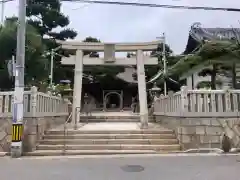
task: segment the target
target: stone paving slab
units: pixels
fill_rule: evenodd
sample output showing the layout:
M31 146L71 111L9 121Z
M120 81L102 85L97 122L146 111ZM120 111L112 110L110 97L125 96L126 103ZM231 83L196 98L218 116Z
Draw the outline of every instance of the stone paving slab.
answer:
M131 116L138 117L139 115L139 113L133 113L130 111L116 112L106 112L100 111L98 112L92 112L92 116ZM82 112L81 116L85 116L84 112L83 114Z
M96 123L78 123L77 125L78 129L77 130L113 130L111 131L118 130L141 130L140 126L142 125L140 123L130 122L98 122ZM170 130L156 123L149 123L149 127L146 129L152 130L150 129L159 130ZM73 126L74 125L69 123L67 126L67 129L70 130L74 130ZM62 130L64 129L63 125L61 125L51 130Z
M86 124L79 129L82 130L136 130L140 129L137 123L120 123L122 122L108 123L102 122L100 123L90 123Z

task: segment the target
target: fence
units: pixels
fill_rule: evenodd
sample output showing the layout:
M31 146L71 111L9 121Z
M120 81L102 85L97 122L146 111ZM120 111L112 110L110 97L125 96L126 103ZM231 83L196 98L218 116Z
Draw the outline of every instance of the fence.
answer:
M56 116L67 115L68 113L68 102L64 100L60 97L52 96L51 95L40 92L38 92L36 87L32 87L30 91L25 91L24 94L24 107L23 105L24 113L24 117L35 117L52 116ZM12 116L12 112L14 108L13 102L14 100L14 92L12 91L10 92L0 92L0 117L10 117Z
M186 117L238 117L240 108L240 90L188 90L185 86L181 88L181 91L169 96L160 96L154 103L154 114L157 115L173 116Z

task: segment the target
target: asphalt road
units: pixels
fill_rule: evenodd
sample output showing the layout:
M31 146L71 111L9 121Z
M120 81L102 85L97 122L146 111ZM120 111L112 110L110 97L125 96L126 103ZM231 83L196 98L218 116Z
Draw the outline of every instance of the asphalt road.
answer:
M122 157L100 158L76 158L37 159L20 159L0 158L0 170L1 180L17 180L21 179L26 180L84 180L240 180L240 156L194 156L196 157L188 156L186 157Z

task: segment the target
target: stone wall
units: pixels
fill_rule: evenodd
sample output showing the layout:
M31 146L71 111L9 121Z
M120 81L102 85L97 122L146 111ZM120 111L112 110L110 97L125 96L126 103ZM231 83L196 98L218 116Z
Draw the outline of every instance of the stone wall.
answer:
M24 118L24 124L23 145L23 152L27 152L34 151L36 148L38 142L43 136L46 131L50 128L52 128L62 124L66 121L67 116L56 116L54 117L33 118ZM12 119L10 118L0 118L0 152L10 152L11 144L11 130L12 124L11 126Z
M196 118L174 117L160 116L156 116L156 121L169 128L174 130L183 150L194 148L221 148L221 137L225 132L229 136L232 141L233 147L238 148L240 147L240 119L236 118Z

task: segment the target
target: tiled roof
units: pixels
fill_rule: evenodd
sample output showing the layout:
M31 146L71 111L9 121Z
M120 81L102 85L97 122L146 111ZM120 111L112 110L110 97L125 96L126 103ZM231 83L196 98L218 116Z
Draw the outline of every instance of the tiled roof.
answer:
M240 42L240 28L203 28L200 23L194 23L191 27L189 34L188 41L184 54L187 54L192 52L202 40L229 40L237 38Z
M190 34L195 40L200 41L204 39L215 40L226 40L230 39L238 37L237 38L239 41L240 39L240 28L202 28L201 25L202 24L196 23L191 26Z

